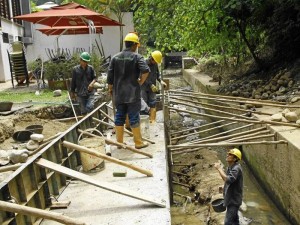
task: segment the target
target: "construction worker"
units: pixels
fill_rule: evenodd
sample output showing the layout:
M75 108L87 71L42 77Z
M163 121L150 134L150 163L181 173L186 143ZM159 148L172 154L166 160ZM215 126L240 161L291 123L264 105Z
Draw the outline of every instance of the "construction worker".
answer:
M87 52L82 52L80 56L80 64L74 67L72 72L71 89L71 98L75 100L76 96L75 93L77 93L77 100L80 106L81 114L84 115L90 112L94 109L94 92L95 94L94 84L96 81L96 75L94 69L91 65L87 64L90 62L91 58L89 53Z
M139 38L136 33L129 33L124 37L125 46L124 50L112 57L111 61L108 68L108 74L107 79L109 94L113 97L113 101L116 107L115 121L116 137L118 143L123 143L124 124L126 118L126 114L128 114L130 125L132 131L135 144L135 148L143 148L148 146L148 143L142 141L142 137L140 129L141 92L141 87L148 75L150 70L143 57L139 54L135 53L139 45Z
M156 120L156 95L158 90L156 86L156 81L157 81L166 88L166 83L162 80L160 79L160 75L159 71L158 66L162 61L162 54L161 52L156 50L155 52L154 50L146 61L151 71L148 77L144 83L141 88L142 90L142 97L147 104L150 108L150 123L154 123Z
M214 164L214 166L218 171L222 178L224 182L223 194L224 198L224 205L226 208L226 213L224 225L238 225L239 221L238 210L242 203L243 189L243 174L241 165L238 161L242 159L242 155L239 149L233 148L227 152L227 156L226 159L228 166L226 173L223 170L220 162Z

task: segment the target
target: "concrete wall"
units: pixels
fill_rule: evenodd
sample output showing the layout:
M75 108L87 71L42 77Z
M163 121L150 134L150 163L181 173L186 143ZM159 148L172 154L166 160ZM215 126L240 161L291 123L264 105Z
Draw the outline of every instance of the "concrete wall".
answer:
M286 140L289 144L267 145L243 145L243 158L247 163L253 173L259 181L261 185L266 191L270 197L286 216L294 224L300 224L300 143L300 128L281 126L273 126L267 125L267 127L271 132L275 134L275 140ZM190 84L195 91L200 91L206 93L214 93L218 85L215 83L208 82L211 78L194 70L183 70L184 79ZM255 114L260 120L267 119L267 116ZM273 109L270 108L262 107L269 112Z
M72 52L77 48L82 48L89 52L90 44L90 36L92 41L92 47L98 52L95 40L96 39L99 44L102 43L104 48L105 56L113 55L120 51L119 43L120 41L120 30L119 26L104 26L103 29L103 34L99 34L91 35L88 34L84 35L63 35L58 38L58 43L59 47L64 49L68 48ZM50 60L46 53L46 49L50 49L56 52L57 46L57 36L48 36L35 29L43 26L38 24L33 24L33 44L27 46L27 56L28 62L32 61L39 57L45 60ZM126 35L129 31L134 31L133 20L133 14L129 12L124 14L123 23L126 26L123 26L123 35ZM112 19L117 19L112 17Z

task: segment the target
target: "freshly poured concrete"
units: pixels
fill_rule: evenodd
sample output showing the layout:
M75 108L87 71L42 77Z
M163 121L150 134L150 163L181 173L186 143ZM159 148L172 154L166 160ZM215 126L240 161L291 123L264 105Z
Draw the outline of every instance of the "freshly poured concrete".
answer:
M111 156L135 165L144 169L152 171L154 177L148 177L145 175L125 167L109 162L105 161L105 169L97 173L86 173L96 180L105 182L125 188L153 198L166 204L165 208L159 207L147 202L135 199L90 185L77 180L72 180L68 186L59 197L58 201L72 201L67 209L52 210L55 212L60 212L67 216L77 219L89 225L133 225L137 224L146 225L166 225L171 224L171 220L169 200L169 192L166 153L164 138L164 130L162 122L154 125L150 125L150 139L156 142L141 150L153 154L153 158L149 158L126 150L113 147ZM113 177L113 172L118 171L127 171L126 177ZM53 221L45 220L40 224L45 225L50 225L61 224ZM132 138L125 134L125 142L133 146ZM116 140L113 134L112 139Z

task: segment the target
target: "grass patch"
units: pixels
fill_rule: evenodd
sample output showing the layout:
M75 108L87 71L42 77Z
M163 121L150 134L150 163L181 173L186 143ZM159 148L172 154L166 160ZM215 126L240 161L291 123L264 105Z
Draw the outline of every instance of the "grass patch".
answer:
M45 89L47 90L42 90L39 95L36 95L35 92L22 92L18 93L14 92L0 92L0 101L9 101L15 103L34 102L32 103L39 104L46 104L44 105L51 104L59 104L68 103L68 99L69 100L67 91L62 91L62 95L57 97L53 97L53 91L49 90Z

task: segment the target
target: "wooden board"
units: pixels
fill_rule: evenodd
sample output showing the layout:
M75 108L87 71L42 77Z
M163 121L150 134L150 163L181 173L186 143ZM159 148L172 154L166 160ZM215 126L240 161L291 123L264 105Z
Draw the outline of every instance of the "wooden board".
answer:
M164 200L159 201L155 200L151 197L143 195L137 192L129 190L125 188L121 187L105 182L98 182L100 181L94 179L89 176L65 167L52 162L42 158L34 162L38 165L55 171L62 174L75 178L84 182L106 190L110 191L133 198L150 203L151 203L157 206L165 208L166 207L165 202Z

